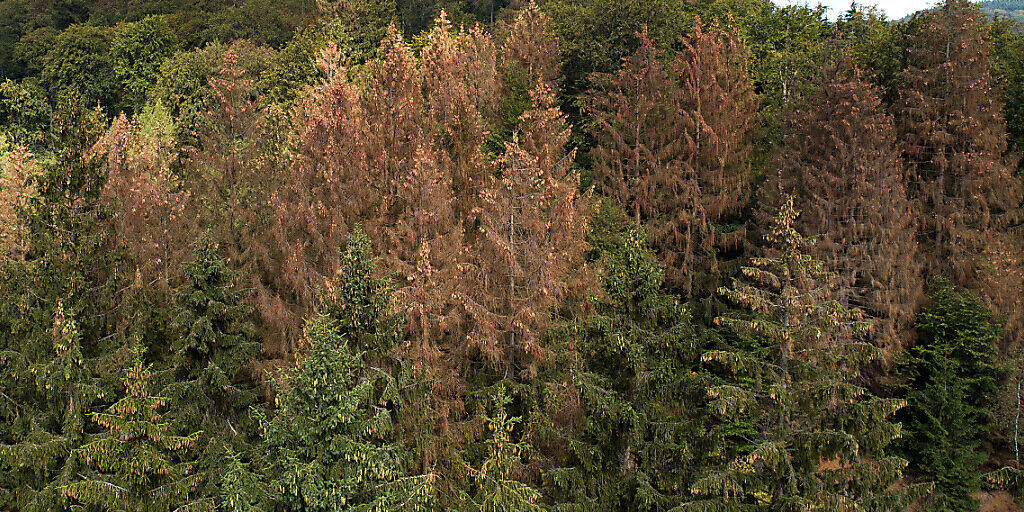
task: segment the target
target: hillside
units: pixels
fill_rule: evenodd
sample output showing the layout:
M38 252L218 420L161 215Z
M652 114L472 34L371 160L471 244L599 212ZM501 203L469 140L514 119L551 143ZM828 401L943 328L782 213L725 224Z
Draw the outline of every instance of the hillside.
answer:
M1024 0L989 0L978 2L979 8L986 14L993 17L998 16L1010 18L1020 22L1024 22Z

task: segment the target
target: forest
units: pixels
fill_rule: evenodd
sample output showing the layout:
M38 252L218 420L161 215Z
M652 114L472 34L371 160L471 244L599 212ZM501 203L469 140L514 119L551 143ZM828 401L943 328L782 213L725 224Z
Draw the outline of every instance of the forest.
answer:
M166 512L337 511L581 512L1014 511L1024 502L1024 161L1024 30L1008 14L1015 3L948 0L900 21L856 4L832 20L823 7L778 6L766 0L1 0L0 5L0 511Z

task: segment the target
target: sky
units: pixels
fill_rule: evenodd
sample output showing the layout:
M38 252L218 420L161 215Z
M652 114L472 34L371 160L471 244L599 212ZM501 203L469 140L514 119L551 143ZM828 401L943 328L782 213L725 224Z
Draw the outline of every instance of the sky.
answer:
M858 0L858 5L874 5L884 11L889 19L899 19L911 13L935 4L937 0ZM850 5L850 0L774 0L777 5L807 5L814 6L820 3L829 9L829 18L834 19L839 13L848 9Z

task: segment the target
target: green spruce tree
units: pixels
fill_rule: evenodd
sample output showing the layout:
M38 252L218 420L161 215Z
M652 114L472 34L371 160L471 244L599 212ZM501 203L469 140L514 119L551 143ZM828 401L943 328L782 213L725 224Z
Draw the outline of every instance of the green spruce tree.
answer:
M125 276L118 274L119 253L109 235L110 210L99 199L106 177L91 150L102 129L102 117L71 96L60 103L46 133L47 151L39 157L42 170L30 179L36 193L24 204L17 205L15 214L25 223L24 257L0 261L0 356L0 490L0 508L24 511L59 509L59 487L72 481L82 463L74 453L86 440L87 418L97 398L116 391L116 381L100 371L113 350L114 333L118 322L116 291L123 288Z
M912 468L934 480L935 488L927 504L927 510L947 512L976 510L978 504L971 494L980 490L982 473L980 468L989 456L980 448L980 441L992 428L990 408L997 389L998 370L995 364L995 345L1000 335L1000 327L993 322L988 308L969 292L961 291L942 279L931 293L931 305L918 316L919 343L908 351L906 359L899 367L899 373L905 379L907 407L902 413L908 434L903 443Z
M798 214L790 197L782 206L766 237L772 248L767 256L755 258L742 272L746 279L723 291L728 298L745 309L747 313L718 318L718 322L748 340L749 350L710 350L702 358L734 376L728 383L710 387L711 407L725 423L741 419L751 427L745 436L736 436L722 465L701 478L692 488L698 498L681 507L688 510L900 510L898 495L889 488L900 479L905 461L888 453L888 445L900 435L901 428L891 417L903 405L900 400L873 397L857 383L862 366L876 357L879 350L855 337L864 326L857 311L849 310L830 298L831 275L804 251L808 240L793 228Z
M266 494L263 483L257 474L250 469L250 465L242 460L241 456L229 447L227 450L225 467L221 468L222 474L218 491L215 497L215 502L219 511L228 512L259 512L263 510L261 506Z
M521 418L508 416L507 408L512 402L504 386L500 386L493 398L494 411L484 419L492 436L487 441L487 455L479 468L471 471L476 488L476 499L464 500L471 504L470 510L478 512L541 512L547 509L541 503L542 494L538 490L516 478L517 471L521 466L524 458L531 447L527 443L513 440L514 431Z
M369 240L360 232L350 236L338 273L321 292L317 309L303 330L308 353L301 357L295 369L283 375L278 386L277 409L271 419L263 421L264 451L268 461L273 510L318 511L355 510L376 511L429 510L432 499L431 476L407 474L407 463L396 432L396 417L402 404L397 364L392 358L394 348L400 337L401 316L392 313L391 288L386 280L375 277L375 264Z
M594 312L580 327L581 366L573 375L584 413L582 432L573 440L569 467L549 472L561 494L562 508L569 510L668 510L680 501L682 493L688 494L694 467L701 454L707 419L703 385L697 372L702 344L691 323L689 313L678 297L663 292L664 269L653 257L643 228L630 225L612 237L599 232L605 270L602 283L606 295L594 303Z
M92 510L119 512L168 512L172 510L213 511L213 502L207 498L196 498L194 491L199 479L192 472L193 465L186 452L193 446L198 435L178 436L172 434L170 425L159 412L168 400L151 394L150 367L143 362L144 347L137 338L131 342L129 363L122 378L126 394L103 413L93 413L92 418L103 430L74 453L91 468L60 489L71 503Z
M255 387L244 371L249 362L259 354L260 344L255 339L253 324L248 320L252 313L246 305L246 291L237 287L235 274L217 254L217 245L204 239L196 243L192 259L183 265L184 282L176 292L173 324L179 333L172 345L170 377L172 381L163 391L173 404L168 414L178 433L201 432L196 442L202 454L197 470L204 480L205 493L214 494L224 466L228 461L228 448L244 452L248 447L250 428L247 411L256 401Z

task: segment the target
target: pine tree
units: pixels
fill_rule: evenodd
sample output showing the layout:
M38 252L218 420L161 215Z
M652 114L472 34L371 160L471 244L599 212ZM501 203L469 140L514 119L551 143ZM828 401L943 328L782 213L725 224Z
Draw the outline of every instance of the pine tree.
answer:
M104 430L75 451L94 471L74 476L76 481L61 487L61 492L74 503L100 510L129 512L178 510L182 507L192 510L214 510L212 501L207 498L196 498L193 491L198 483L197 475L191 474L192 463L185 454L193 445L198 435L178 436L172 434L170 424L162 420L160 410L166 403L166 398L151 395L150 367L143 362L144 348L138 339L131 342L129 366L125 370L123 380L125 394L104 413L93 413L92 420Z
M909 350L898 371L905 381L907 407L903 412L907 433L904 444L912 468L935 480L934 491L929 501L929 510L944 511L965 511L978 509L972 494L980 489L982 464L989 458L979 447L981 439L992 427L990 409L997 388L998 370L995 365L995 351L1000 329L992 320L990 312L978 299L941 279L930 294L931 304L918 317L918 328L921 332L920 342Z
M487 440L488 455L479 468L472 471L476 485L476 498L472 500L472 509L481 512L539 512L547 509L541 503L541 493L530 485L515 478L517 468L530 448L527 443L513 441L514 429L521 419L517 417L510 417L506 409L512 401L504 387L500 387L493 397L494 411L486 419L488 429L491 433L491 438Z
M718 323L748 338L751 348L744 350L716 350L706 352L701 358L736 376L731 382L709 388L710 408L726 422L742 418L749 426L747 443L727 451L722 465L697 481L692 488L698 499L685 504L684 509L697 510L707 507L719 510L804 510L813 508L875 510L899 510L899 496L889 488L899 480L906 461L887 453L887 446L900 435L900 425L890 418L903 405L901 400L872 397L857 382L861 367L877 355L877 349L853 337L860 326L859 313L827 298L832 277L821 263L804 252L809 241L793 227L798 215L791 198L785 201L766 238L773 248L769 256L756 258L742 272L749 282L737 282L723 293L750 313L718 318Z
M400 317L391 313L391 289L385 280L373 276L374 266L369 240L358 232L349 238L338 275L324 288L317 311L306 324L304 339L310 350L299 361L294 371L284 374L278 387L277 408L272 418L263 422L266 458L270 461L269 472L273 507L284 510L428 510L432 496L430 475L411 476L406 474L405 459L395 433L395 416L402 404L392 351L399 338Z
M200 240L194 246L192 259L183 265L184 284L175 292L175 304L172 321L176 338L171 347L169 383L162 392L168 398L171 408L167 415L177 432L200 432L194 442L201 455L196 471L207 486L217 486L219 471L231 446L243 451L247 446L248 408L256 402L256 395L245 369L259 353L260 346L254 335L254 328L249 318L251 310L245 300L248 292L237 288L236 275L217 254L217 246L208 240ZM214 492L205 487L204 494L208 495Z
M871 317L872 327L870 337L885 350L889 359L909 343L912 319L923 295L917 249L915 210L907 197L892 119L883 111L877 90L866 82L846 58L841 57L820 69L816 84L817 90L806 109L794 111L786 122L785 146L777 157L778 173L770 177L767 194L792 195L796 206L802 213L794 226L802 233L821 233L808 248L809 254L837 274L836 297L847 306L860 308Z
M696 373L702 343L690 322L689 313L677 297L661 291L665 271L655 260L642 227L634 225L624 228L616 245L607 248L602 260L605 271L601 284L606 296L596 301L593 314L580 325L580 368L573 372L573 381L578 390L584 416L582 429L570 444L572 453L567 467L553 470L548 474L564 497L559 499L566 510L669 510L687 493L701 455L708 417L704 410L704 384Z

